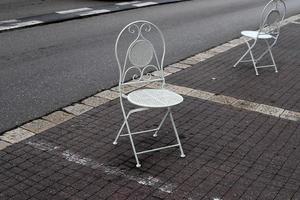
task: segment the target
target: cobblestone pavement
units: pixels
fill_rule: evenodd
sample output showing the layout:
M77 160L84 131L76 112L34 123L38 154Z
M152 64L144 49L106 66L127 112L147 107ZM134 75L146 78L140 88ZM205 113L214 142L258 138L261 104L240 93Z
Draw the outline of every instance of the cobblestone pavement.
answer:
M260 76L256 77L251 63L240 63L236 69L232 67L239 58L246 50L246 45L242 45L224 53L216 56L204 62L198 64L194 67L180 72L173 76L168 78L167 82L192 88L200 89L239 98L242 99L275 106L280 107L299 112L300 108L299 94L300 86L299 80L300 74L300 61L299 57L300 53L300 48L299 25L295 24L290 24L283 27L277 45L273 50L279 73L274 73L274 69L272 68L259 69ZM261 44L256 50L259 54L261 50L266 48ZM266 58L266 62L270 65L270 60Z
M141 155L140 160L143 167L137 168L128 138L121 138L116 146L111 144L123 120L118 99L107 101L95 108L87 107L85 112L62 123L47 130L0 150L0 199L30 199L35 200L58 199L70 199L74 200L85 199L94 200L111 199L119 200L126 199L179 199L196 200L200 199L223 200L245 199L278 200L300 200L300 134L300 121L288 120L202 99L186 95L183 103L174 108L174 116L187 158L181 158L177 148ZM240 99L261 103L299 112L299 71L300 63L297 59L300 44L299 25L291 24L283 28L282 37L274 52L279 68L278 75L271 69L260 70L260 76L255 76L253 66L242 65L235 69L231 67L245 48L240 46L169 76L167 82L177 85L184 86L234 97ZM170 123L166 123L156 139L147 134L134 137L138 150L176 143L176 139ZM155 110L150 112L134 114L130 120L133 129L152 128L157 127L165 110ZM74 111L74 106L67 109Z

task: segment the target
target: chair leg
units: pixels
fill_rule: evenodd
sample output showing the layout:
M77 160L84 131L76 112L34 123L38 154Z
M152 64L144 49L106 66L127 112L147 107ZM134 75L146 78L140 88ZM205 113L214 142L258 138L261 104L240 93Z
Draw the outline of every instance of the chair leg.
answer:
M269 51L273 64L274 64L275 72L278 73L278 70L274 59L273 54L270 48Z
M157 137L157 134L164 122L169 113L169 109L164 116L162 120L157 129L153 135L153 137Z
M245 57L249 52L250 50L249 48L242 56L234 65L233 67L236 67Z
M256 61L252 52L252 49L256 43L256 40L254 44L253 43L251 47L248 41L246 41L247 45L249 49L249 51L251 58L255 71L256 75L258 76L259 75L256 64Z
M115 145L116 145L122 131L126 123L125 124L125 119L115 139L113 143Z
M136 163L136 167L141 167L141 165L138 158L134 143L130 128L128 122L126 117L125 122L128 132L129 135L127 136L129 136L133 151L136 161L137 165Z
M278 70L274 59L273 54L271 50L271 47L272 49L273 45L270 46L268 42L269 41L266 41L267 47L268 45L268 50L267 50L269 53L275 69L276 74L277 72L278 74Z
M176 136L177 142L179 146L181 154L180 156L183 157L185 157L185 154L184 154L180 139L178 135L177 129L174 121L172 113L170 108L168 108L171 122Z

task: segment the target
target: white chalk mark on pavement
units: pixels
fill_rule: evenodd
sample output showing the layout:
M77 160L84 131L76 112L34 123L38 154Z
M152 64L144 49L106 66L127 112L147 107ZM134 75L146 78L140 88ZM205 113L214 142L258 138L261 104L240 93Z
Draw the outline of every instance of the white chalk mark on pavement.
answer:
M117 167L110 166L106 165L103 163L99 163L90 158L82 156L81 155L77 153L73 153L72 151L68 150L63 151L59 151L61 148L50 143L41 141L39 142L34 142L28 141L30 142L25 143L37 149L44 151L50 152L55 155L59 156L66 160L70 162L89 167L93 169L97 169L102 171L102 172L106 174L111 175L122 177L132 181L134 181L142 185L154 187L162 192L168 193L172 193L176 187L176 184L166 182L156 177L150 176L152 175L142 176L138 176L132 175L128 172Z

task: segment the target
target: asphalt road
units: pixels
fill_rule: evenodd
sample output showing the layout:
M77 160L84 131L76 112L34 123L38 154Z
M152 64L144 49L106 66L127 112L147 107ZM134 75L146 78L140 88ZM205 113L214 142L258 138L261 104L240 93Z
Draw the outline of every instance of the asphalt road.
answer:
M0 0L0 20L6 20L25 17L38 15L43 14L51 13L51 12L64 10L75 9L79 7L83 7L96 6L114 3L116 1L109 0L105 1L95 0Z
M101 90L117 84L118 76L118 70L114 56L114 42L118 33L124 25L134 20L141 19L152 21L161 28L166 38L167 48L165 64L173 63L189 56L237 37L242 29L256 29L259 23L260 12L266 0L195 0L174 4L162 5L115 13L59 23L0 33L0 133L23 123L28 120L36 118L91 95ZM288 16L300 13L300 0L287 0Z

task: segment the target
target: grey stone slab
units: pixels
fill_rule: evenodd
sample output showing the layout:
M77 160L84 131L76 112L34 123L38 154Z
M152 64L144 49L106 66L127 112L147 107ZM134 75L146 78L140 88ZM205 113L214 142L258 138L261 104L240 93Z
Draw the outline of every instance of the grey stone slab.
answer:
M44 131L55 126L56 124L53 123L42 119L38 119L23 125L22 128L23 128L30 131L34 133L39 133Z
M185 69L193 66L190 65L181 63L176 63L168 66L178 68L182 69Z
M161 77L161 71L154 71L156 72L152 72L152 75L156 77ZM163 71L163 76L168 76L172 74L173 73L166 72L168 71Z
M82 104L77 104L79 103L75 104L74 105L63 108L63 110L64 110L74 115L78 115L77 116L92 109L93 107Z
M173 73L171 74L178 72L182 70L179 68L174 67L170 66L169 66L165 68L164 67L164 71L168 73Z
M0 140L0 150L3 150L4 149L10 145L12 145L10 143L3 141Z
M187 95L193 97L205 100L209 100L213 95L214 97L214 93L204 91L198 90L191 90L192 91L187 94Z
M118 98L119 98L119 93L114 91L108 90L104 90L106 91L103 91L95 95L95 96L100 97L111 100Z
M12 143L17 143L30 137L34 136L34 133L29 131L22 128L16 128L16 129L9 131L5 133L1 136L0 135L0 139L6 142Z
M96 97L90 97L82 101L83 104L93 107L97 107L103 104L104 104L109 101L109 99L101 98L102 97L98 97L94 96Z
M141 87L143 87L143 85L137 84L133 84L131 85L125 85L121 86L122 88L122 92L126 94L131 92ZM118 86L111 88L111 90L116 92L119 93L119 86Z
M256 103L243 100L238 100L232 104L232 106L243 109L247 110L254 111L261 105L257 103Z
M300 121L300 113L298 112L291 111L289 110L285 110L280 116L280 118L286 119L294 121Z
M230 105L237 101L237 99L232 97L221 95L215 95L213 96L209 99L210 101L222 104Z
M187 87L180 86L169 84L165 84L164 88L167 89L168 89L179 94L185 95L191 92L192 90L191 88L187 88Z
M55 112L43 117L42 118L55 124L59 124L64 122L74 117L74 115L61 111L57 111Z
M279 117L284 111L284 109L272 106L262 104L254 111L259 112L264 114L271 115L277 117Z

